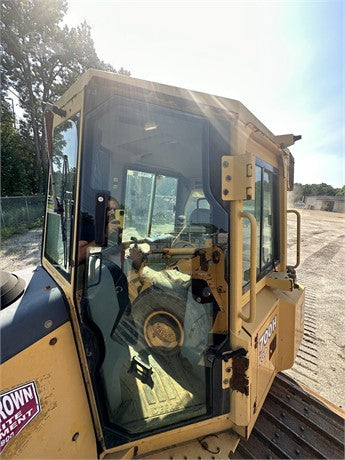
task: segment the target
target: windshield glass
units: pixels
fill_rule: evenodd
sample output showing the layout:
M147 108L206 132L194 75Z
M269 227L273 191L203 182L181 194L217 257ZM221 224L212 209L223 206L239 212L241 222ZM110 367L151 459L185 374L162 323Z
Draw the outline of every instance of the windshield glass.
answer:
M196 418L212 416L213 412L210 398L211 372L205 358L207 350L224 340L227 332L226 320L219 306L227 304L227 283L224 276L228 247L228 235L223 225L228 221L226 213L211 196L207 173L202 170L209 153L208 120L165 107L114 96L87 116L85 121L79 243L79 296L87 300L81 303L81 313L97 337L101 334L104 351L98 362L89 362L94 378L94 384L106 426L139 437L149 431Z
M77 160L78 140L78 116L73 119L67 121L58 126L54 131L53 141L52 162L52 172L50 179L47 207L47 225L45 251L45 256L57 269L63 273L65 277L69 278L71 266L71 243L73 240L73 215L75 195L76 167Z

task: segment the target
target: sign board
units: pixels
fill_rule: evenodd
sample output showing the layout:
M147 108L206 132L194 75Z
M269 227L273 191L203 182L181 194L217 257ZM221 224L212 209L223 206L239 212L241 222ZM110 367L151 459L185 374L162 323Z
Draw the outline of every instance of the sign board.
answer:
M10 440L17 436L41 411L41 408L35 381L19 386L1 394L0 397L0 453L5 449Z

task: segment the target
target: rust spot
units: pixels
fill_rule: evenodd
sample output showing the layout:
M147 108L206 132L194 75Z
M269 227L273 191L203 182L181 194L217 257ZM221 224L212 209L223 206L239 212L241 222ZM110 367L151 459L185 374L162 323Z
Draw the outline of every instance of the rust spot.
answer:
M233 375L230 382L230 385L232 389L244 394L248 396L249 394L249 381L246 372L249 366L249 359L243 356L239 356L232 359L233 367Z

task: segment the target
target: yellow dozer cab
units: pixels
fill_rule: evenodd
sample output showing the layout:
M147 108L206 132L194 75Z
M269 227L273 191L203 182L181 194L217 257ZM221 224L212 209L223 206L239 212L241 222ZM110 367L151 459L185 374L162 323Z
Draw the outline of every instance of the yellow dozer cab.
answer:
M292 189L294 160L288 149L299 137L291 135L275 136L238 101L90 69L53 105L46 105L46 127L50 166L42 249L42 265L31 272L24 293L18 277L5 279L7 288L1 313L1 450L4 458L227 458L232 456L240 439L248 439L277 373L292 366L303 335L304 311L304 288L297 280L295 270L299 262L300 220L297 211L295 266L287 266L287 191Z

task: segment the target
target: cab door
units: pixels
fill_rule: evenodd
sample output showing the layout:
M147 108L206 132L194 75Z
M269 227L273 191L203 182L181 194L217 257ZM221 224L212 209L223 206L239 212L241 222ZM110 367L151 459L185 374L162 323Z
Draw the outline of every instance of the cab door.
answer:
M209 419L227 413L229 409L229 394L221 386L221 360L215 358L227 344L227 298L226 263L228 244L226 228L227 215L210 193L208 176L203 173L203 167L210 153L209 122L202 117L121 97L113 97L110 101L89 111L86 117L79 219L79 246L77 291L81 299L81 321L85 348L106 449L110 449L144 437ZM197 200L191 201L197 189L200 195Z

